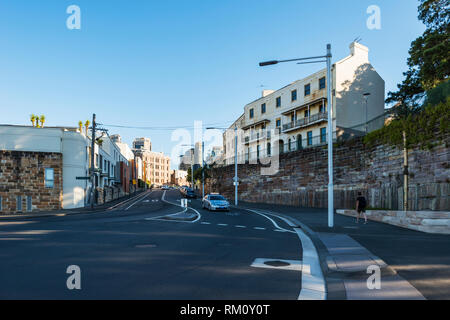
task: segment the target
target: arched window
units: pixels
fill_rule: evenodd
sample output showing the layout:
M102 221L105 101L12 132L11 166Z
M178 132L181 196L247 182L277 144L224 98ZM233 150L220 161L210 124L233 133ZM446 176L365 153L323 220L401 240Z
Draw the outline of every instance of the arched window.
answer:
M288 151L291 151L291 139L289 139L288 142Z

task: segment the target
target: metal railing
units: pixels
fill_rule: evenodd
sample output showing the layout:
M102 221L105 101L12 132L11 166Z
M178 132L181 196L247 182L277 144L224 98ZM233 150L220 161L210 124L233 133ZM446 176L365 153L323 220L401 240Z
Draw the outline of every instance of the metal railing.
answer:
M305 118L299 119L295 121L283 125L283 132L300 128L313 124L319 121L323 121L323 120L327 121L328 117L327 113L318 113Z

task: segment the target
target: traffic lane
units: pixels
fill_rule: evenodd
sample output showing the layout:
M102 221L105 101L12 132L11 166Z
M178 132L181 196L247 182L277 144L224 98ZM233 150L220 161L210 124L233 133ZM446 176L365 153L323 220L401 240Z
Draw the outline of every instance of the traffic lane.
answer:
M255 211L251 211L244 209L234 207L230 207L230 211L210 211L206 209L202 209L202 203L200 199L192 200L189 205L199 211L202 216L201 222L215 224L224 224L241 228L243 227L248 228L255 228L259 229L262 228L268 230L274 230L288 232L296 234L294 230L283 220L279 218L265 214L264 212Z
M296 299L300 288L301 275L297 272L291 271L253 268L249 266L255 258L277 258L292 259L300 255L296 246L285 237L264 234L249 230L218 230L197 224L151 221L113 222L88 225L82 230L74 230L63 233L52 233L33 241L16 241L17 246L7 246L1 251L0 276L0 298L5 299L196 299ZM82 273L82 291L69 291L65 286L68 275L64 272L68 266L74 264L80 266Z
M148 194L142 198L130 208L126 210L130 205L130 203L122 209L100 213L82 214L54 217L47 217L9 221L0 221L0 241L6 241L10 238L14 238L18 235L25 235L40 234L42 237L49 233L69 231L75 231L79 228L84 228L85 225L93 225L111 222L134 221L140 221L149 218L171 214L179 212L181 208L160 201L162 192L153 192ZM145 202L146 198L150 202ZM159 200L154 202L151 200Z

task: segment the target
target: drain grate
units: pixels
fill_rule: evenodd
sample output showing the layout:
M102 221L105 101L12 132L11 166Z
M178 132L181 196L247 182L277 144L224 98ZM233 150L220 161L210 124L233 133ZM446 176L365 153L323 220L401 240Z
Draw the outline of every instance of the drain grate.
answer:
M265 261L264 264L269 266L276 267L285 267L290 266L290 263L289 263L282 261L276 260L278 261Z

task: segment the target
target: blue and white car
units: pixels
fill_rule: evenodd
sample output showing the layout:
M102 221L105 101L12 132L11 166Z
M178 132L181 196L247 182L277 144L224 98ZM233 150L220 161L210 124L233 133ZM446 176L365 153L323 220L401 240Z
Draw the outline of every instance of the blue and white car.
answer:
M202 207L203 209L207 209L211 211L221 211L221 210L225 211L229 211L230 209L230 205L228 201L222 195L218 194L208 194L210 195L206 195L202 201Z

